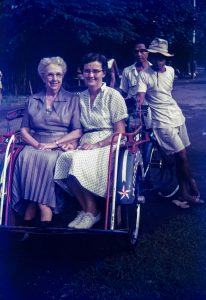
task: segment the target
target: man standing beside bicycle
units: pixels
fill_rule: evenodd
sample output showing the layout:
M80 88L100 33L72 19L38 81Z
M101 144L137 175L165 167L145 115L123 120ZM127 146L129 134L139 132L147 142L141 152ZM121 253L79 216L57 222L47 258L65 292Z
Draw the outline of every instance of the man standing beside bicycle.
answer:
M181 110L172 96L171 92L173 88L174 74L174 69L171 67L166 65L166 59L174 55L168 53L168 43L165 39L155 38L150 45L148 50L152 64L153 65L140 72L137 81L137 99L139 104L141 105L145 99L145 97L151 109L152 127L159 144L166 153L167 154L174 154L176 161L176 173L179 185L179 191L178 200L172 200L175 204L183 208L188 208L190 203L203 203L204 201L200 199L200 194L193 176L191 172L186 150L190 143L185 124L185 118Z
M134 54L135 60L134 64L131 65L125 68L124 68L120 84L120 88L122 96L125 98L126 104L128 109L128 113L131 113L136 110L137 85L137 81L139 72L148 68L151 64L148 60L148 53L146 41L142 38L140 38L135 42L134 47ZM144 118L146 127L149 128L151 123L151 114L150 110L147 109L147 114ZM148 105L146 101L144 101L144 105Z

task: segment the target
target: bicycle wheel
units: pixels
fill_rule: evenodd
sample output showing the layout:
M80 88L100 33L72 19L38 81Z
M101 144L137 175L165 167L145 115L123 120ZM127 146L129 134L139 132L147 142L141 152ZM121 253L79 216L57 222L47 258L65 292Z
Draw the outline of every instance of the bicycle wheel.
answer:
M129 240L131 245L134 246L137 244L138 236L139 236L140 218L140 214L141 208L140 204L134 204L130 206L129 205L126 209L127 219L128 228Z
M126 222L128 230L129 237L130 243L134 247L137 243L139 234L140 222L141 203L144 203L144 196L142 195L143 191L142 171L142 167L139 163L134 169L133 182L134 182L135 196L134 202L131 204L126 206Z
M153 147L151 153L150 166L149 170L150 180L153 187L158 193L160 196L165 197L171 197L178 191L179 187L176 176L176 172L175 161L174 155L166 155L159 149L155 147Z

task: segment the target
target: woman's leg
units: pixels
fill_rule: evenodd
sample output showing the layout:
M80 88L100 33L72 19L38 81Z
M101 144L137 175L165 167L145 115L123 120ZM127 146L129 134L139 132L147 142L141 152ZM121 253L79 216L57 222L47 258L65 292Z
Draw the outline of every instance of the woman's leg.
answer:
M70 177L69 178L69 187L73 194L77 199L79 203L83 210L83 211L79 212L74 220L68 224L68 227L78 229L87 229L91 228L95 224L100 221L101 217L101 215L98 210L96 205L95 196L90 192L83 187L81 185L77 179L73 176L72 176Z
M45 222L44 221L50 222L52 219L52 212L51 208L46 205L42 204L39 204L40 211L40 215L41 221Z
M96 205L95 196L90 192L83 187L81 185L77 179L73 176L70 176L68 182L69 188L73 194L77 199L80 205L85 212L89 212L93 214L95 217L98 213L98 210Z
M30 203L28 204L24 215L24 220L27 221L33 220L36 217L36 213L37 209L36 203L32 202L28 202Z

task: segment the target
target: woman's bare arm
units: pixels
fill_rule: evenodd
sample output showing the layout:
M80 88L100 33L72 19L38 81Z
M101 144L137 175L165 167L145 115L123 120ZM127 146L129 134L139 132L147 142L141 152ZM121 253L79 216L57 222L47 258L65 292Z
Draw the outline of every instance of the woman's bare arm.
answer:
M114 124L114 130L113 134L101 141L97 143L93 144L85 143L79 147L79 149L86 150L92 150L92 149L104 147L111 144L111 143L113 136L114 133L125 133L125 122L124 120L120 120ZM117 135L114 139L115 143L117 141L118 137Z
M33 146L34 148L39 149L39 142L35 139L34 139L30 133L30 129L25 127L24 127L20 129L21 135L21 137L23 140L24 141L29 145Z

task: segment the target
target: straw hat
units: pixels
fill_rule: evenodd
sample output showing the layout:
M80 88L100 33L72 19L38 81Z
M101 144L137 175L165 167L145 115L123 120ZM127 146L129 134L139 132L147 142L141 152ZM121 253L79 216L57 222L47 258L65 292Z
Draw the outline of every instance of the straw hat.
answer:
M165 56L170 57L175 55L168 53L168 42L166 40L158 38L155 38L151 43L148 49L148 52L153 53L159 53Z

